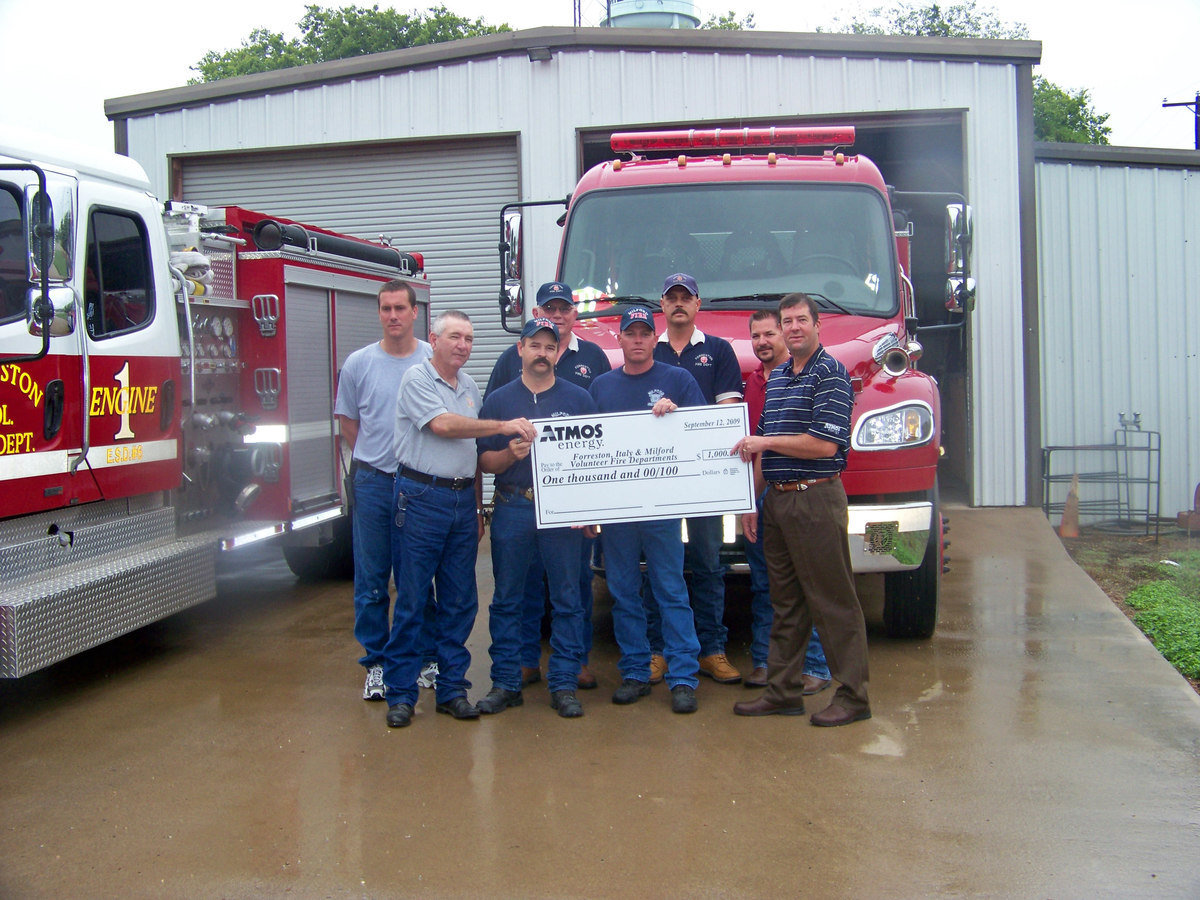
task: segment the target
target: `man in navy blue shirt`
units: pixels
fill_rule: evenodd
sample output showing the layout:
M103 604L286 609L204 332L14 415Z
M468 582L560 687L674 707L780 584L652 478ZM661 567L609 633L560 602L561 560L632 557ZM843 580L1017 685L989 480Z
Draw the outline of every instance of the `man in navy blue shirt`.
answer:
M854 584L847 535L848 517L846 495L840 478L849 444L853 392L844 366L824 350L819 341L819 313L815 302L805 294L789 294L780 301L781 326L792 358L771 371L757 434L740 440L733 449L742 459L755 461L756 488L767 490L763 511L764 548L774 612L769 642L767 688L759 699L734 704L734 713L746 716L803 715L803 675L806 647L815 621L834 678L841 683L828 707L809 718L812 725L838 726L869 718L867 644L864 618ZM749 512L742 521L747 540L756 540L757 515Z
M684 556L680 518L604 524L601 534L609 591L613 598L614 632L621 650L619 665L622 682L612 696L615 704L629 704L650 693L650 645L647 635L646 612L642 602L640 562L644 556L661 618L667 669L665 677L672 693L672 711L679 713L695 712L699 645L683 576ZM595 379L590 392L601 413L650 409L656 416L665 415L682 406L703 406L705 400L694 378L683 369L654 361L655 334L653 312L647 308L634 306L622 315L618 340L625 360L623 366Z
M481 470L495 475L494 512L491 524L492 557L495 591L489 610L492 690L476 705L481 713L492 714L523 703L520 653L523 597L531 560L539 553L545 562L552 608L548 678L552 707L566 718L582 716L583 709L575 694L583 651L584 616L579 591L583 530L567 527L538 529L533 498L531 443L520 435L513 437L498 435L477 440ZM560 332L551 320L539 317L526 322L517 346L522 366L521 377L492 391L483 402L481 417L541 419L594 413L597 409L588 391L556 376L555 367Z
M550 319L558 329L560 340L555 369L555 375L588 390L595 377L612 369L606 353L595 343L580 338L572 332L578 316L571 289L562 282L550 282L540 286L537 292L534 315ZM500 354L489 378L485 391L485 399L495 389L520 377L523 366L515 343Z
M685 272L667 276L660 301L666 326L659 336L654 351L654 360L687 369L696 380L707 404L736 403L742 399L742 377L737 357L729 342L717 336L704 334L694 325L701 303L697 282ZM685 565L690 571L689 586L696 631L700 644L700 672L722 684L736 684L742 680L741 674L728 660L725 654L728 631L724 623L724 569L719 557L723 532L721 516L698 516L686 518L688 537L685 553ZM646 589L647 612L652 650L651 683L661 680L665 665L661 624L657 617L651 589Z
M571 288L560 282L549 282L538 287L534 316L544 316L554 322L560 336L555 371L557 377L588 390L595 377L612 369L607 355L596 343L579 338L573 331L578 316ZM541 627L545 603L543 584L545 569L539 553L534 554L526 586L521 641L522 682L526 685L540 681ZM585 617L584 649L578 687L588 689L595 688L597 683L588 666L592 640L591 624L593 604L591 560L595 539L585 538L581 550L580 591ZM489 397L493 390L520 377L522 365L515 343L501 353L491 373L484 396Z

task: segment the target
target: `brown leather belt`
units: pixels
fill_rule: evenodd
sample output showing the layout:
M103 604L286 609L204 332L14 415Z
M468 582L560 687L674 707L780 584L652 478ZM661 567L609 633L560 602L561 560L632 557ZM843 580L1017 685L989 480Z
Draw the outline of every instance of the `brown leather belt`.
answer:
M473 486L475 482L475 477L450 478L434 476L412 469L406 466L401 466L398 474L402 477L421 483L438 487L447 488L457 491L461 491Z
M770 487L775 490L781 492L788 492L805 491L814 485L832 481L840 478L840 475L829 476L829 477L813 479L808 479L791 482L771 482Z

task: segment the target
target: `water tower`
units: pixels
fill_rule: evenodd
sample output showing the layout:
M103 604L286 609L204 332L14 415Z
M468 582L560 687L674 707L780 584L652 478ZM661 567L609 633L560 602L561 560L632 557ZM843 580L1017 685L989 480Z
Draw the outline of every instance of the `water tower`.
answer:
M608 5L609 17L600 24L609 27L654 28L666 28L689 29L698 27L699 19L695 14L694 3L689 0L610 0Z

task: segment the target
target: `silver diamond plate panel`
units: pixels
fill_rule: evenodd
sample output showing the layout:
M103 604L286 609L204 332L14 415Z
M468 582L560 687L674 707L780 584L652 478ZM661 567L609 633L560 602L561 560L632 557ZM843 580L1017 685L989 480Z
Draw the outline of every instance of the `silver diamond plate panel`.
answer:
M217 548L207 535L199 539L175 541L137 553L121 553L97 560L88 566L65 569L53 577L19 587L0 603L0 677L19 677L216 596L215 558Z
M48 572L63 566L79 565L116 551L150 546L172 539L175 534L175 514L172 508L164 508L127 516L121 508L119 515L85 524L54 519L50 524L57 527L57 534L48 534L49 525L41 529L39 534L31 539L0 547L0 576L7 585L13 586L32 579L43 579Z
M57 523L61 528L76 530L90 526L110 522L119 517L165 507L164 494L156 492L117 500L103 501L68 507L0 521L0 546L23 542L46 534L50 523Z

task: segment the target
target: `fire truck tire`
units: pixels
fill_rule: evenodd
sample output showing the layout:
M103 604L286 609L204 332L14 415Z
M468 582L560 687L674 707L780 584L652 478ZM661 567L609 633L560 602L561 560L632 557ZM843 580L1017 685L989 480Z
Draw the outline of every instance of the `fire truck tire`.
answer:
M929 495L933 502L931 531L922 563L916 570L885 574L883 618L886 633L893 638L930 638L936 629L943 558L943 543L942 520L936 485Z
M346 518L333 523L333 540L316 546L283 546L283 554L289 568L301 580L312 581L353 578L353 553L350 520Z

